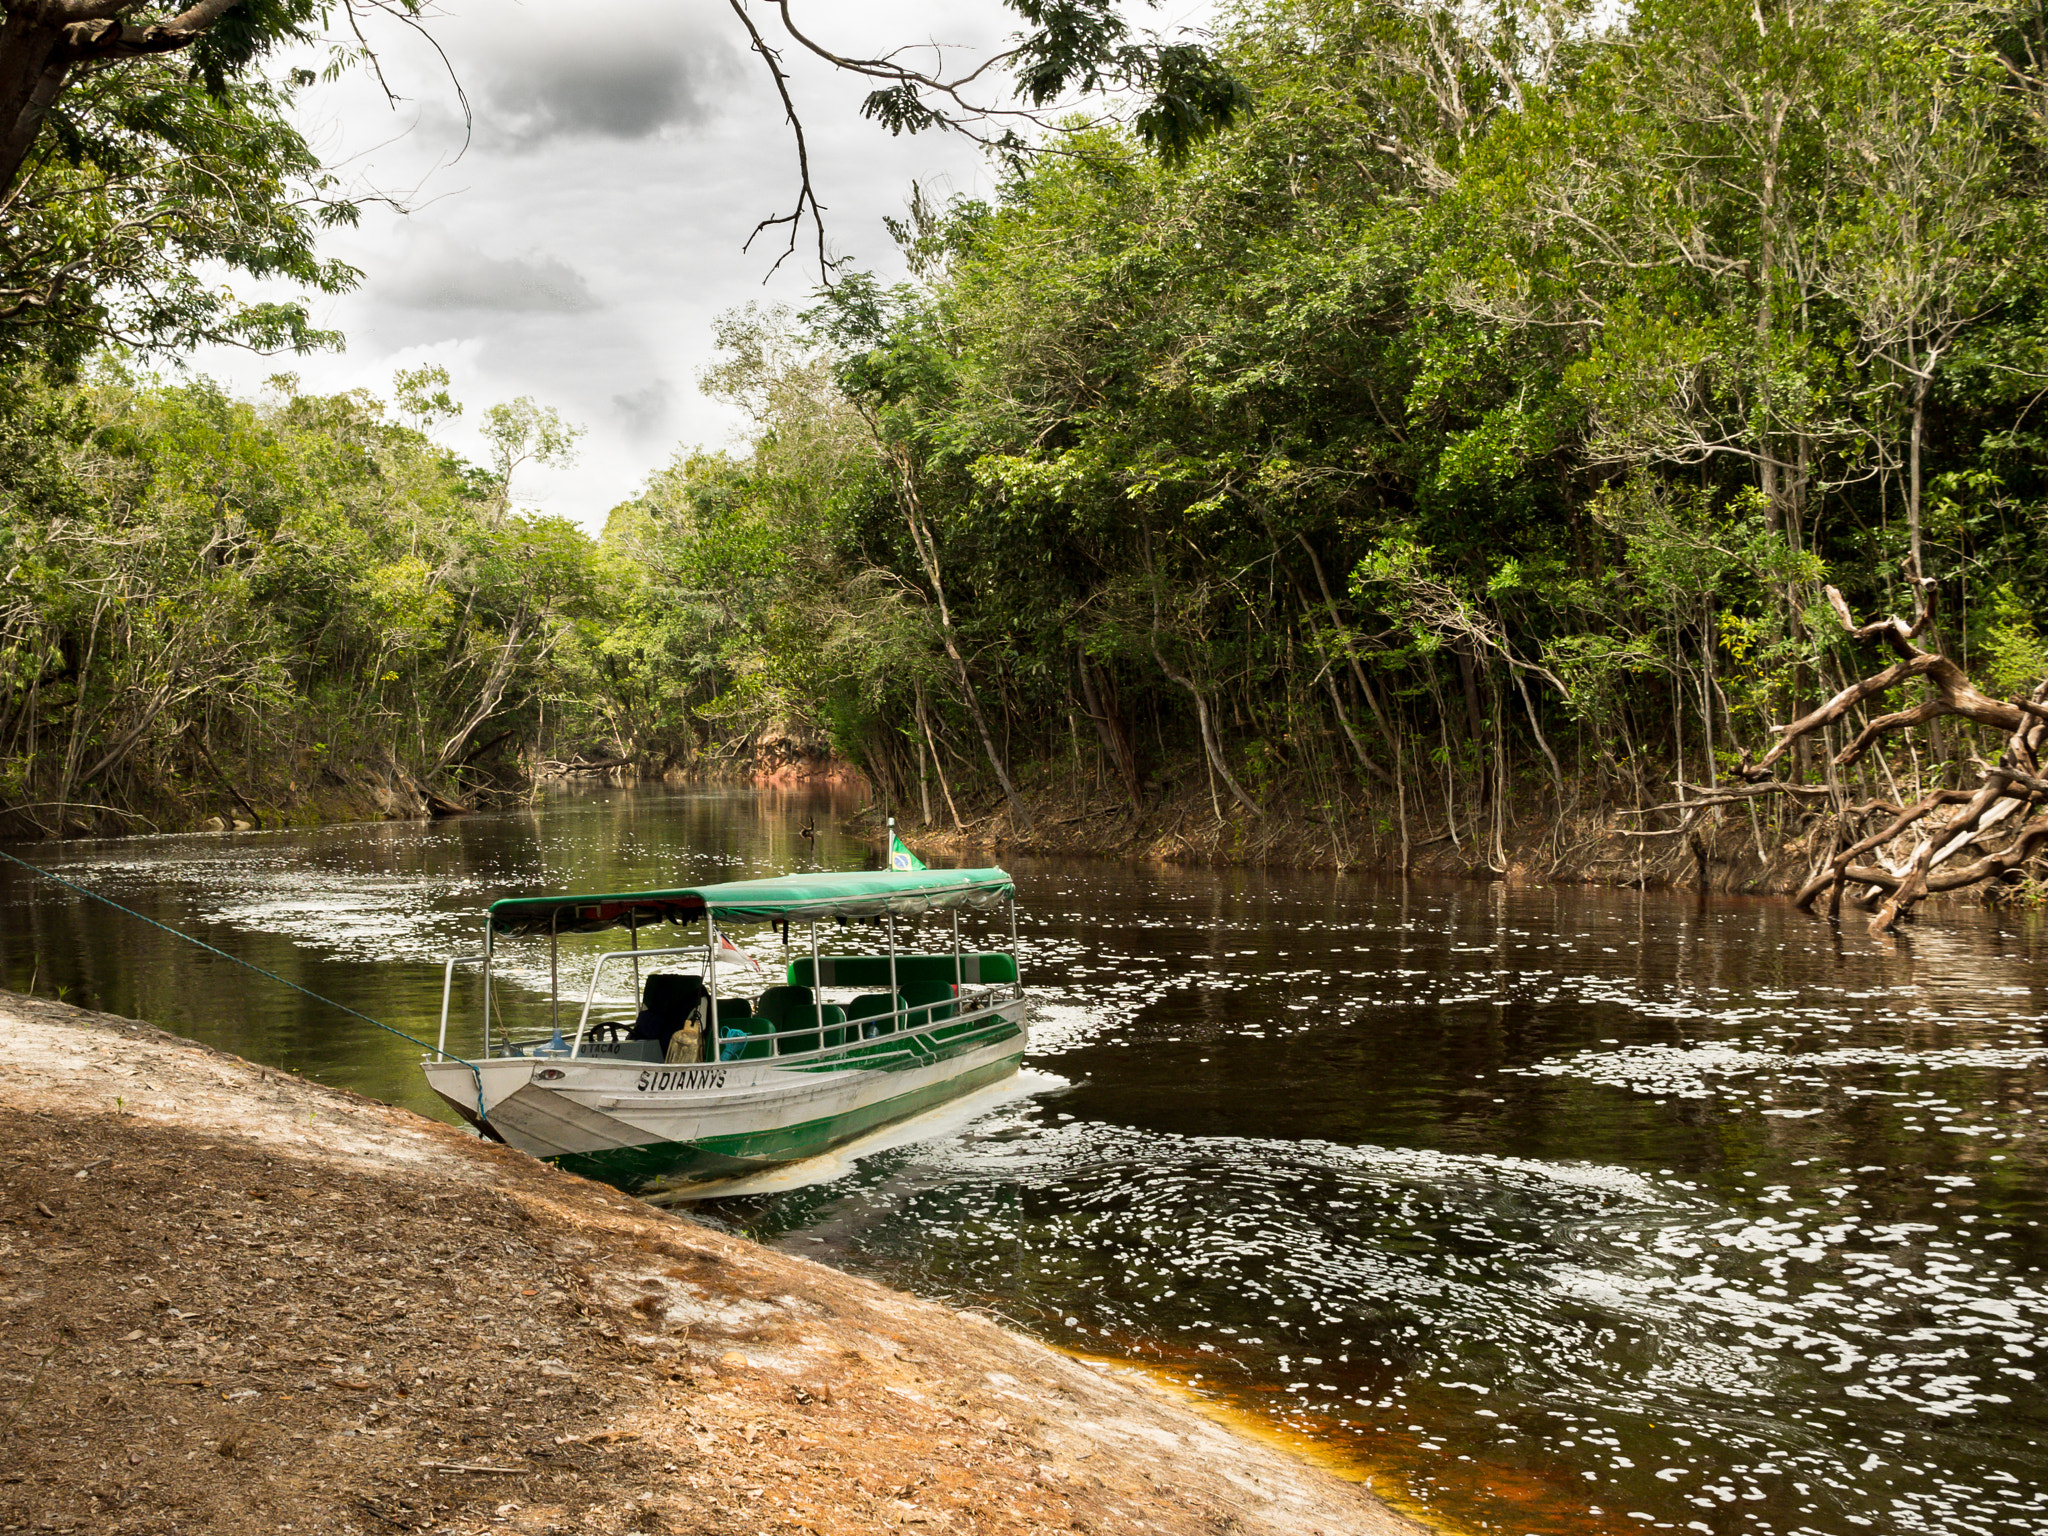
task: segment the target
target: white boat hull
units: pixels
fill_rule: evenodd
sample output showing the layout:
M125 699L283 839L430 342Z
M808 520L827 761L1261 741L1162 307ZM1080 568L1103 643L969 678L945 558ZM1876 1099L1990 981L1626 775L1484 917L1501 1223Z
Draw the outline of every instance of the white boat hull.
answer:
M1027 1044L1026 1001L1016 996L959 1019L799 1056L685 1065L546 1055L492 1057L475 1065L438 1059L422 1063L429 1083L454 1108L512 1146L628 1190L645 1191L731 1177L812 1156L1015 1073Z

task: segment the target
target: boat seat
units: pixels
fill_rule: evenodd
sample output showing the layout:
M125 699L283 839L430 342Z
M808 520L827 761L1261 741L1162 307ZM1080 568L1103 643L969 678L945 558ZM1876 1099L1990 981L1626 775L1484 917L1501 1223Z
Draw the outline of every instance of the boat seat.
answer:
M772 1055L773 1041L762 1037L775 1033L773 1022L753 1016L750 1001L744 998L720 999L718 1006L719 1061L764 1059Z
M824 1004L820 1010L823 1023L822 1045L827 1048L841 1045L858 1038L858 1028L847 1027L847 1009L835 1004Z
M851 1033L843 1027L847 1018L846 1010L835 1004L818 1004L811 988L804 986L779 986L766 989L754 1003L755 1017L767 1020L780 1037L774 1042L777 1054L791 1055L846 1043ZM825 1026L822 1031L814 1029L792 1034L781 1032L797 1030L815 1022Z
M859 1034L863 1038L873 1038L893 1032L896 1027L895 1014L899 1005L898 995L890 993L870 993L857 996L846 1005L847 1018L860 1024Z
M753 1003L754 1014L772 1021L778 1029L792 1027L811 1018L814 1004L814 994L811 987L804 985L781 985L766 988Z
M955 989L950 982L926 981L905 984L901 990L906 1005L909 1009L905 1027L916 1027L927 1022L951 1019L956 1014Z
M891 985L890 958L885 954L862 954L797 958L789 963L785 980L795 986L877 987ZM1019 977L1014 955L1006 952L964 952L958 957L957 980L964 985L1015 983ZM956 956L949 954L899 954L895 960L895 984L906 989L911 984L945 983L950 986L956 979Z
M696 974L653 972L644 978L642 1006L626 1038L630 1041L655 1041L659 1049L652 1059L664 1060L673 1035L684 1026L705 992L701 976Z

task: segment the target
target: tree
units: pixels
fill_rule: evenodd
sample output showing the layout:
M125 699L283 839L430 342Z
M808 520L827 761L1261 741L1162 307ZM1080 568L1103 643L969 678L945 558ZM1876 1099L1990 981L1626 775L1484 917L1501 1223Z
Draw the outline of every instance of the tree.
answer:
M337 14L354 40L331 49L336 66L373 61L362 23L373 15L419 27L425 0L202 0L164 16L137 0L0 0L0 365L35 359L62 375L106 342L160 354L207 342L301 351L338 343L295 302L245 303L194 275L211 264L329 294L352 288L360 274L315 255L317 233L357 214L287 119L291 96L317 77L298 67L266 80L260 67L286 48L314 46ZM1046 126L1064 95L1137 92L1139 133L1166 155L1178 155L1243 109L1243 89L1195 42L1135 39L1112 0L1003 0L1027 25L1000 55L950 78L909 67L897 52L869 58L827 47L799 28L786 0L773 4L785 34L820 58L878 82L864 110L896 133L946 127L1023 154L1018 126ZM788 225L792 249L805 218L816 225L821 275L827 271L822 220L811 186L808 153L785 73L741 0L731 0L737 18L772 72L797 136L800 193L795 211L763 220L762 229Z
M1833 786L1802 786L1777 777L1773 771L1806 737L1915 682L1932 684L1931 697L1871 719L1830 762L1835 770L1850 768L1888 738L1951 716L1991 729L2004 739L1997 762L1975 759L1976 785L1968 789L1939 786L1903 805L1880 798L1840 810L1834 821L1834 847L1794 897L1803 909L1831 893L1831 911L1837 913L1847 888L1864 886L1861 904L1876 911L1869 925L1873 935L1890 931L1932 892L1961 889L2014 874L2048 839L2048 813L2027 819L2016 814L2048 806L2048 779L2042 772L2048 740L2048 679L2036 684L2030 696L1999 700L1983 693L1955 661L1915 644L1931 623L1936 582L1915 581L1916 615L1910 624L1893 616L1858 626L1839 590L1827 587L1825 596L1852 641L1881 640L1894 655L1892 664L1857 680L1805 715L1781 728L1779 741L1758 762L1741 764L1742 787L1726 790L1682 784L1688 795L1670 808L1683 812L1678 826L1661 835L1682 835L1713 807L1772 797L1838 798ZM1904 836L1917 842L1901 866L1857 862ZM1980 856L1938 872L1938 868L1975 848ZM1995 850L1976 846L1995 834L2004 840Z
M491 470L501 515L511 507L511 489L514 473L524 465L560 466L574 463L577 442L586 429L564 420L555 408L539 406L528 396L491 406L485 411L482 432L491 449Z
M0 367L34 361L63 375L95 349L112 343L145 353L174 352L206 341L296 352L336 344L338 336L314 328L302 303L243 300L206 270L215 263L259 279L281 279L320 293L346 292L360 274L316 253L320 234L357 217L288 118L293 95L306 78L232 80L212 94L174 62L147 58L124 69L93 73L72 88L21 179L0 201Z
M465 407L450 394L452 379L445 365L431 364L412 370L400 370L395 373L393 383L394 402L417 430L424 433L442 421L460 418Z
M1888 392L1903 403L1905 450L1879 417L1876 434L1889 468L1901 476L1908 526L1907 573L1914 584L1923 577L1923 462L1930 395L1947 356L1971 324L1997 308L2028 242L2015 227L2031 213L2017 169L1995 147L2001 139L2025 133L2027 100L2014 100L1984 16L1967 9L1929 15L1918 6L1880 9L1869 51L1850 77L1837 132L1831 135L1832 178L1843 206L1816 284L1848 309L1871 360L1890 372Z
M225 96L229 83L281 46L313 42L324 10L317 0L201 0L160 20L138 17L142 0L0 0L0 205L13 193L46 124L62 135L75 124L67 92L150 60L180 53L188 54L191 73L212 95ZM353 6L416 13L416 0L349 0Z
M1069 97L1135 97L1132 124L1138 139L1172 163L1184 160L1195 144L1241 117L1251 98L1242 82L1209 48L1187 37L1135 39L1117 0L1001 0L1026 23L996 55L952 67L945 49L897 50L866 56L821 41L796 23L792 0L765 0L785 36L798 47L839 69L876 82L861 111L896 134L938 130L960 133L1015 158L1030 150L1019 128L1060 132L1059 107ZM778 262L793 253L806 220L814 227L820 275L829 275L822 211L812 185L806 136L780 55L753 20L749 0L727 0L779 91L798 156L798 191L791 211L762 219L754 234L786 225L789 240ZM905 53L923 51L934 56L930 70L905 64Z

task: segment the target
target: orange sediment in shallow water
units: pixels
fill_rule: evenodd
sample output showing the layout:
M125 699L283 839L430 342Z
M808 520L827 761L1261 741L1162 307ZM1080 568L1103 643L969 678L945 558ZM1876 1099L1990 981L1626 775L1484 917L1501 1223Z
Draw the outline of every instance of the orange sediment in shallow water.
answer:
M1412 1485L1418 1475L1447 1475L1445 1456L1422 1448L1422 1437L1407 1429L1367 1435L1354 1426L1312 1418L1281 1422L1190 1371L1092 1352L1068 1351L1095 1366L1140 1377L1241 1437L1265 1444L1366 1489L1385 1505L1440 1536L1490 1536L1503 1531L1542 1531L1545 1536L1614 1536L1641 1528L1636 1522L1615 1520L1605 1511L1596 1512L1562 1474L1546 1475L1482 1460L1452 1461L1464 1503L1491 1507L1493 1518L1459 1518L1414 1495Z

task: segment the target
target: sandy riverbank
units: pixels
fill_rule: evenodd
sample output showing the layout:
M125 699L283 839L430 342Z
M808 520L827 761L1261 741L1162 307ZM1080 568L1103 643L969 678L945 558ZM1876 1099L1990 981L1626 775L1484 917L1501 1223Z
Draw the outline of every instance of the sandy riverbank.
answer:
M0 1530L249 1534L291 1532L755 1533L1132 1531L1355 1536L1419 1531L1352 1484L1221 1426L1135 1377L1078 1362L991 1323L672 1217L426 1118L251 1064L134 1022L0 993Z

